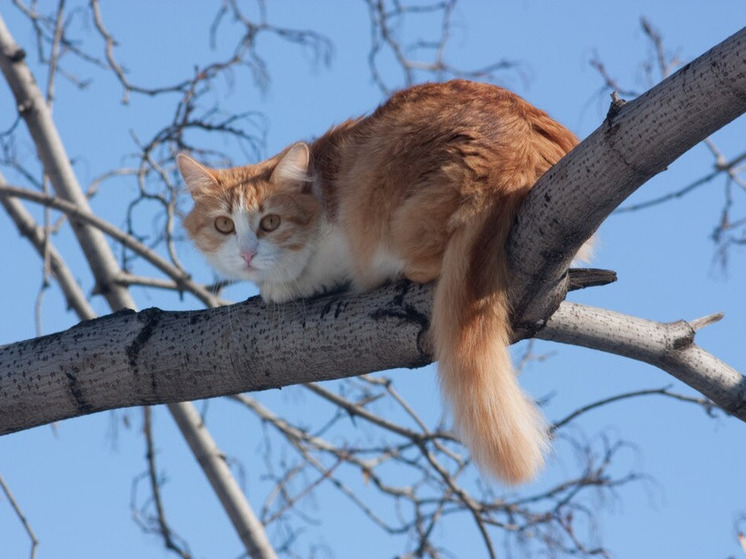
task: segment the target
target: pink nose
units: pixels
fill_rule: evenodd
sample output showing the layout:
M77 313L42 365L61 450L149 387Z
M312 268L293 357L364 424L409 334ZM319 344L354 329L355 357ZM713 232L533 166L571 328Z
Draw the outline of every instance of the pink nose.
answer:
M256 254L256 252L252 251L241 251L241 256L248 266L249 265L250 265L252 261Z

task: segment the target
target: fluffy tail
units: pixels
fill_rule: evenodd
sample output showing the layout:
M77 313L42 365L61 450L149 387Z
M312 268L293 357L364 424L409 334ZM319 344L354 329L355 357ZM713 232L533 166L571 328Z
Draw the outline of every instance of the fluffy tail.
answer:
M529 481L543 464L543 455L548 445L548 432L542 415L533 402L521 390L510 360L511 326L506 291L509 275L505 251L505 242L521 197L516 195L457 229L447 245L433 305L432 330L436 355L439 362L439 378L445 397L450 401L457 428L480 468L511 484Z

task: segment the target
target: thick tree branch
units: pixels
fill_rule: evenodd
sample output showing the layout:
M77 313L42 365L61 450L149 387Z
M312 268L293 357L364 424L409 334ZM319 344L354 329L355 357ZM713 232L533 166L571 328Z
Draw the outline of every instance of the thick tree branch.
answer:
M229 307L203 311L173 312L150 309L137 313L126 311L75 326L68 331L0 348L0 434L66 418L117 407L196 399L350 376L397 367L419 367L432 361L426 348L432 287L401 282L361 296L338 295L268 307L257 298ZM740 374L693 344L693 329L684 322L676 327L676 336L671 336L671 327L607 311L565 303L539 335L545 339L578 344L639 359L663 368L698 390L734 416L746 421L746 382ZM614 326L607 334L600 331L604 325Z
M598 129L540 179L523 204L508 244L508 248L515 277L512 293L516 322L531 330L550 316L564 298L566 291L566 270L577 250L620 203L650 178L661 171L687 150L746 111L746 28L744 28L636 99L615 108Z
M428 322L431 287L403 283L359 297L338 296L295 302L280 306L266 306L257 297L241 304L201 311L172 312L150 309L137 313L125 310L97 320L84 322L64 332L0 347L0 434L60 419L117 407L189 400L359 374L401 366L422 366L431 360L421 347Z

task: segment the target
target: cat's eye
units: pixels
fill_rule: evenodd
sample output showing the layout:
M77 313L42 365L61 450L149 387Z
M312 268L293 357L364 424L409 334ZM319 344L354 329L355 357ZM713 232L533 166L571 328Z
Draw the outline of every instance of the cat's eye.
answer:
M215 219L214 225L217 231L223 234L227 235L233 233L235 229L235 226L233 220L224 216L220 216Z
M259 227L265 232L269 232L273 231L279 227L281 220L279 215L275 214L268 214L263 217L260 222Z

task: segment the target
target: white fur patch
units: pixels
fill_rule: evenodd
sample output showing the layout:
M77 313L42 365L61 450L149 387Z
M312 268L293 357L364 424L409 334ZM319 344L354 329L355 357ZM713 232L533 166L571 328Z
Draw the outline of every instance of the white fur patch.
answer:
M326 291L349 281L351 276L349 256L347 244L338 228L327 224L322 224L315 238L308 245L306 249L295 253L297 260L296 264L303 266L292 273L278 274L259 284L260 292L265 301L278 303L306 297Z

